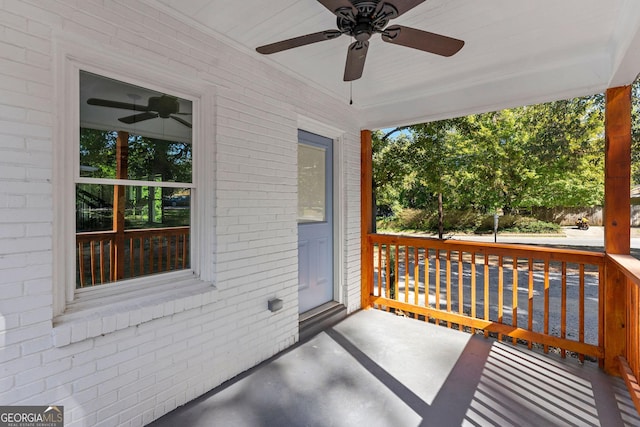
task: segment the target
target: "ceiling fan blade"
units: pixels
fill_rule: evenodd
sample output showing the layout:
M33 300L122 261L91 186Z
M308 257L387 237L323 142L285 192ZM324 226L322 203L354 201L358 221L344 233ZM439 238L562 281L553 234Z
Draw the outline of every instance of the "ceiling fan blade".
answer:
M357 10L349 0L318 0L319 4L320 3L333 13L337 15L344 16L344 14L337 11L341 9L346 10L350 9L353 17L357 16Z
M338 38L342 33L337 30L327 30L293 38L270 44L258 47L256 51L262 54L270 54L318 42Z
M356 41L349 46L344 75L344 81L351 81L359 79L362 75L369 45L369 41L361 41L363 42Z
M192 124L183 119L182 118L171 115L170 117L173 119L186 126L189 128L192 128Z
M134 104L115 101L93 98L87 99L87 104L106 107L139 111L148 111L148 106Z
M382 33L382 39L386 42L413 48L427 52L443 56L451 56L458 52L464 45L464 41L457 39L408 27L398 25L394 25L386 28Z
M146 113L142 113L124 117L117 119L120 121L127 124L131 124L158 117L159 115L158 113L148 112L144 112Z
M399 16L407 12L425 1L426 0L389 0L391 1L381 2L382 3L387 3L392 5L397 11Z

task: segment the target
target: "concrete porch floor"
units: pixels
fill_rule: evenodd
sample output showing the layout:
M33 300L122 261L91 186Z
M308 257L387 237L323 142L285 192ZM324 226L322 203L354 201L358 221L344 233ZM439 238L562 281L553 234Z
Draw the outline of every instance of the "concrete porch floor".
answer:
M640 420L622 380L605 374L593 363L580 364L573 358L562 359L511 345L375 310L357 312L329 329L157 420L152 426L231 426L235 427L308 426L398 426L594 426L640 426Z

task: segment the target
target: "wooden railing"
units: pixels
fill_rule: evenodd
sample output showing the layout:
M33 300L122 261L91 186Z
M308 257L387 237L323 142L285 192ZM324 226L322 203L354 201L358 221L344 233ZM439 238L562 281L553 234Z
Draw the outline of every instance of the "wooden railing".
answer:
M608 269L613 269L612 277L619 273L622 280L622 291L623 299L627 302L623 306L622 321L624 326L625 336L621 341L627 343L623 351L624 356L619 356L618 360L620 373L626 383L637 410L640 412L640 385L637 380L640 376L640 265L640 260L628 255L607 255Z
M124 231L124 237L120 239L115 231L76 233L77 287L93 286L118 280L167 271L189 268L189 227L172 227L162 228L131 230ZM122 250L120 258L116 254L118 250Z
M500 341L507 337L515 344L522 343L530 347L540 345L546 353L553 347L565 358L567 351L575 353L582 361L587 356L603 360L602 312L599 302L603 298L600 284L604 282L604 254L600 253L519 245L493 244L390 235L369 234L367 243L373 249L365 252L370 254L363 268L372 269L362 277L371 277L370 283L363 284L368 306L399 312L410 316L475 332L480 329L486 336L493 333Z

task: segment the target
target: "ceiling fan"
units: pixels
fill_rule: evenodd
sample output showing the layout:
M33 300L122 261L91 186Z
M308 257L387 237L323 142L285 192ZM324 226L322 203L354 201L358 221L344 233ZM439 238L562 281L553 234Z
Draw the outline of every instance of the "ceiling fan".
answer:
M337 30L332 29L297 37L266 45L256 48L257 52L264 54L270 54L322 41L334 39L344 34L354 38L354 42L349 46L344 73L344 81L351 81L359 79L362 75L369 44L369 40L374 33L380 33L383 41L390 43L409 47L443 56L451 56L459 51L464 45L464 41L453 38L400 25L386 27L390 20L396 18L417 6L426 0L317 0L337 17Z
M164 118L170 118L175 120L185 126L191 128L192 124L176 115L191 115L191 113L185 113L179 112L179 102L177 97L167 95L163 95L158 97L149 97L147 106L95 98L91 98L87 100L87 104L105 107L138 111L142 112L117 119L125 124L132 124L159 117Z

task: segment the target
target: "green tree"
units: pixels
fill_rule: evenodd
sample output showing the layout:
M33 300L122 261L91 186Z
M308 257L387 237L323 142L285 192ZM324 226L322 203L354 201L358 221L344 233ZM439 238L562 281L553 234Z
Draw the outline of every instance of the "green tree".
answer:
M379 132L374 135L374 179L378 194L378 203L403 208L438 209L439 233L442 238L443 211L447 209L472 209L477 212L486 213L501 209L507 213L515 213L535 207L586 206L601 204L603 199L603 167L604 149L603 126L603 95L590 96L475 115L412 126L393 138L394 131L385 134ZM636 126L634 135L640 136L640 126Z

